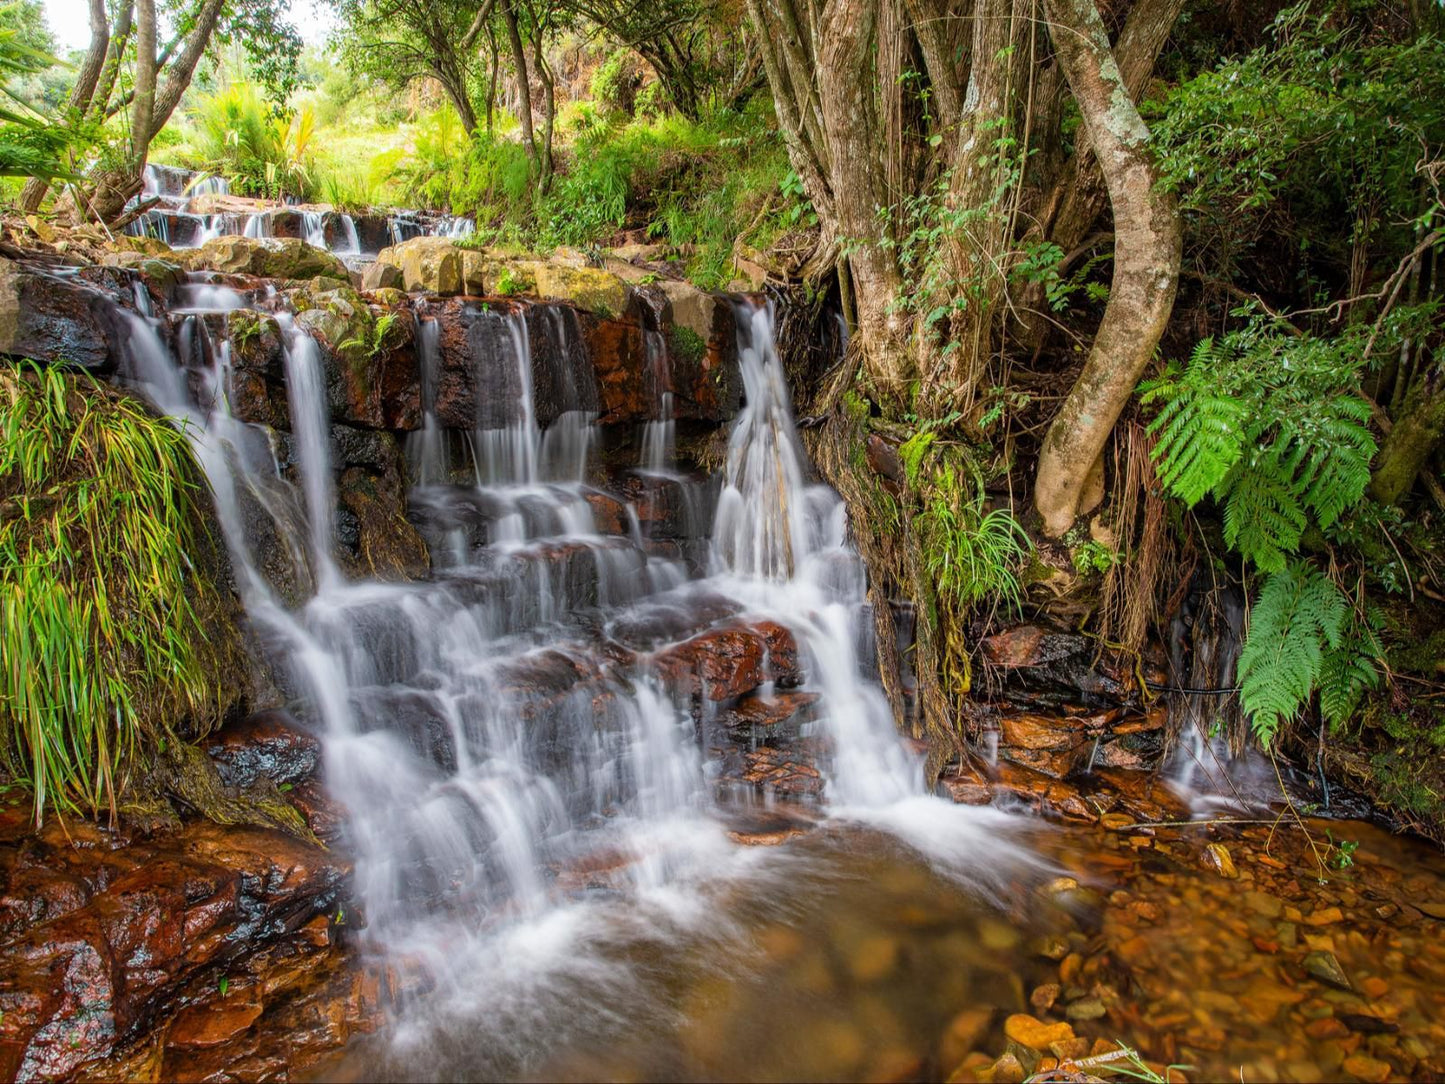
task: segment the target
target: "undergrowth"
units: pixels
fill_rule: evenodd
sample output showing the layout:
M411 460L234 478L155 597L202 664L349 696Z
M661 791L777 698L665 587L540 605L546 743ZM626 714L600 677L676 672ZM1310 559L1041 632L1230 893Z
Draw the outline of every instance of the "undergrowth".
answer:
M11 775L32 787L37 821L48 807L93 813L115 809L129 775L174 738L182 719L202 730L218 719L221 695L214 683L226 645L208 636L207 622L218 596L193 559L209 543L199 512L203 484L184 434L131 399L92 380L30 365L0 370L0 695L5 730L0 752Z

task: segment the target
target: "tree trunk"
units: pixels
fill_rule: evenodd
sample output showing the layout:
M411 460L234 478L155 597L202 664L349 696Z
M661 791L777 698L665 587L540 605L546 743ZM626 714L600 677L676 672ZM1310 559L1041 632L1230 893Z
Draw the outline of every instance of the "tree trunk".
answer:
M1148 146L1149 134L1129 94L1109 46L1107 34L1093 0L1046 0L1045 9L1056 49L1107 186L1115 224L1115 258L1110 297L1083 370L1050 427L1041 450L1034 498L1047 535L1060 537L1075 523L1085 482L1164 332L1175 297L1182 249L1181 232L1173 198L1156 187L1156 174Z
M89 7L91 39L86 56L67 102L67 108L78 115L84 115L89 108L104 66L111 38L105 0L90 0ZM29 214L38 210L49 187L48 181L32 177L23 188L19 203L23 212Z
M1445 374L1437 370L1416 381L1406 397L1403 410L1381 446L1369 489L1369 496L1384 504L1400 504L1408 495L1419 473L1445 435Z
M541 172L538 188L544 194L549 188L554 168L553 151L553 142L555 122L555 81L542 52L542 30L537 26L533 36L533 70L542 84L543 94L543 122L540 152Z
M519 103L519 119L529 154L540 175L541 171L541 160L536 143L533 124L530 85L526 55L520 33L515 9L512 3L503 3L502 10L516 75Z

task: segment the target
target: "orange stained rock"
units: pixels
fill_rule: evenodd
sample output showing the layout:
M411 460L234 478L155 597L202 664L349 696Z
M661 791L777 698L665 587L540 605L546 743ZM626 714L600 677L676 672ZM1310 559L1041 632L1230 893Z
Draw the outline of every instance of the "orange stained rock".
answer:
M1005 1034L1007 1038L1029 1049L1041 1052L1048 1050L1051 1043L1072 1040L1075 1036L1072 1026L1063 1022L1047 1024L1028 1014L1019 1013L1009 1016L1005 1023Z

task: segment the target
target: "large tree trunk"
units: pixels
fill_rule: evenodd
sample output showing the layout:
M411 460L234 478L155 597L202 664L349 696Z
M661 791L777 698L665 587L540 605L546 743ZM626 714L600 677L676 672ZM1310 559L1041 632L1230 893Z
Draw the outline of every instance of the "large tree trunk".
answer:
M1076 521L1085 482L1099 460L1107 438L1153 354L1172 311L1181 257L1181 232L1173 198L1156 187L1157 178L1148 145L1149 134L1129 94L1109 46L1107 34L1093 0L1046 0L1045 9L1056 49L1107 186L1115 225L1115 256L1110 298L1083 370L1050 427L1041 450L1034 498L1047 535L1061 537Z
M1445 435L1445 373L1437 370L1416 381L1406 396L1403 409L1381 446L1369 488L1369 496L1384 504L1398 504L1409 494L1419 473Z
M91 39L85 59L77 75L76 83L67 101L67 108L79 115L84 115L89 108L104 66L111 38L105 0L90 0L89 7ZM32 213L39 208L49 187L48 182L32 177L25 185L20 198L20 207L26 213Z
M72 215L78 222L94 216L109 223L121 214L127 201L139 191L150 143L175 111L214 32L226 0L204 0L197 10L178 51L171 57L172 42L161 57L157 55L157 26L154 0L137 0L134 7L136 29L134 83L129 99L131 115L128 152L120 166L104 170L92 179L93 191L87 206L73 208ZM115 81L129 29L128 12L123 12L124 30L119 22L111 44L111 53L91 104L91 116L105 116L111 111L107 101ZM163 63L167 74L163 85L158 80Z

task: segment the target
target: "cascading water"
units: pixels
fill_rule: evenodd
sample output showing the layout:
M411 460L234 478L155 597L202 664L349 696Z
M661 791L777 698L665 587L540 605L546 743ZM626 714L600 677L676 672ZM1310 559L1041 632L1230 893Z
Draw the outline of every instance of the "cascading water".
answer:
M646 626L660 614L707 611L775 621L792 632L805 666L802 694L817 698L829 804L844 817L887 830L963 878L986 879L1016 853L998 839L1005 817L923 796L921 765L897 738L886 702L862 664L868 650L863 567L847 541L847 513L835 492L809 482L766 307L738 306L738 345L747 403L733 424L706 579L688 582L682 565L645 548L639 530L601 534L588 499L597 396L564 309L472 310L477 340L490 344L474 375L478 416L470 438L474 483L464 486L438 423L439 325L422 312L417 329L424 425L413 445L413 506L429 518L436 573L420 583L347 582L333 559L335 498L323 360L314 342L283 315L286 380L304 529L282 531L311 571L316 593L295 611L283 608L250 554L243 497L279 519L298 518L259 430L234 420L228 407L229 351L224 341L201 352L189 379L165 349L152 320L132 317L133 376L162 409L184 420L209 478L251 618L290 674L306 713L324 737L327 789L346 811L346 836L367 918L366 942L433 988L391 1038L432 1043L438 1034L485 1036L489 1057L468 1071L512 1075L535 1063L537 1030L620 1028L640 1012L665 1017L665 997L629 959L646 947L736 936L710 900L727 883L755 883L788 859L730 843L725 828L738 811L720 804L687 699L658 660L672 642L665 632L625 659L598 642L599 627ZM533 325L565 362L550 391L559 409L543 427L534 382ZM670 432L659 429L644 454L643 472L676 475ZM605 869L607 891L580 898L567 886L570 869ZM670 392L659 382L659 422L671 422ZM626 995L637 1011L620 1017L612 1005ZM995 860L979 871L973 859L990 847Z

